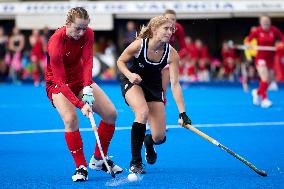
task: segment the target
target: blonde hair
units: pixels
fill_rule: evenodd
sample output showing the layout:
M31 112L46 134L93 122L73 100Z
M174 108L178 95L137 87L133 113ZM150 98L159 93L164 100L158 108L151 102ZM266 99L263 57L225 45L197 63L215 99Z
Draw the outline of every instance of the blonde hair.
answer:
M74 23L75 19L76 18L80 18L85 20L89 20L89 15L87 11L82 7L74 7L76 8L72 8L68 11L67 15L66 24L67 25L71 23Z
M170 22L170 20L169 20L164 16L157 16L153 18L152 18L147 25L148 26L145 26L143 25L138 36L137 37L137 38L141 38L143 39L148 38L152 38L153 36L153 29L155 29L164 24L168 22Z

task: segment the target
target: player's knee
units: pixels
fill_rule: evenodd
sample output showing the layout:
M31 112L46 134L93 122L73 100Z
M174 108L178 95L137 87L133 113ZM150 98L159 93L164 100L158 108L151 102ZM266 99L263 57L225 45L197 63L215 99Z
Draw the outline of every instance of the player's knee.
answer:
M115 122L117 118L117 111L114 109L110 112L110 116L109 114L110 119L111 119Z
M63 121L66 129L71 128L69 129L73 130L71 129L76 127L78 123L78 119L76 114L74 113L69 113L63 116Z
M148 119L149 109L145 108L141 109L140 108L139 112L136 112L136 120L141 123L146 123Z
M107 112L107 113L106 117L104 119L106 122L111 123L115 123L115 122L117 118L117 112L114 108L110 110Z
M166 136L160 136L153 138L153 140L155 145L159 145L165 143L166 141Z

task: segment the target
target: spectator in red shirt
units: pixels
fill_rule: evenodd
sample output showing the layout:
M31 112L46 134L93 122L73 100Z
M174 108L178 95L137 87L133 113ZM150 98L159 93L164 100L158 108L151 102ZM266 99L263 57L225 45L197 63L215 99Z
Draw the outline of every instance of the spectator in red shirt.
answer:
M198 76L198 80L200 81L204 81L206 82L210 80L209 72L208 67L210 57L209 54L207 46L199 39L196 39L195 42L195 46L197 50L197 58Z
M63 121L65 128L65 138L68 148L72 155L76 165L76 170L72 178L73 182L80 181L86 181L88 177L87 163L84 156L82 139L79 131L78 120L78 116L76 112L76 107L80 109L83 115L87 116L94 111L102 118L98 128L98 132L104 154L106 154L115 129L115 124L117 113L113 104L107 96L97 84L92 81L93 52L94 36L92 29L88 27L90 20L87 11L81 7L71 8L67 15L66 25L55 32L51 37L48 43L47 49L48 59L46 75L46 89L47 95L50 100L59 113ZM93 169L107 171L101 156L97 144L94 153L88 166ZM121 168L113 163L108 157L107 159L108 163L115 174L122 172Z
M228 43L226 42L224 42L222 46L221 54L222 56L222 62L223 66L221 70L223 77L224 77L230 80L230 81L234 80L234 76L235 62L236 64L235 57L236 59L235 50L233 48L229 48Z
M271 75L273 75L274 60L275 52L271 51L258 50L256 55L255 62L256 67L260 80L259 88L252 91L253 100L253 104L256 105L260 105L264 108L268 108L268 107L272 106L272 102L267 98L267 91L269 84L271 80ZM267 16L261 16L260 19L260 26L250 33L247 41L250 42L254 37L257 41L258 46L274 46L277 40L279 40L284 41L284 37L282 33L279 29L274 26L271 26L271 21L269 17ZM259 97L262 99L261 104Z
M179 53L182 58L180 60L180 73L181 77L180 77L182 80L191 82L193 81L197 81L196 67L197 57L197 50L194 43L192 41L191 37L187 36L186 37L185 39L186 43L186 50L182 51ZM183 56L182 52L185 53Z
M186 45L190 60L195 62L196 64L198 56L198 52L194 42L193 41L188 35L185 40L186 41Z
M46 43L43 37L40 35L40 31L37 29L33 29L32 34L29 38L29 41L32 48L31 51L30 59L33 65L33 73L34 85L37 86L38 86L40 81L43 81L44 77L43 79L45 65L44 64L45 58L45 54L44 50L45 50Z

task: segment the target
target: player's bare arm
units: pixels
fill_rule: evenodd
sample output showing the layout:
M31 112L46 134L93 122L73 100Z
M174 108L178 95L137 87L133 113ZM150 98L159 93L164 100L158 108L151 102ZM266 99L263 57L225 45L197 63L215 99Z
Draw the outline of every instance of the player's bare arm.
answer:
M128 78L131 83L135 84L139 84L142 80L140 76L138 74L130 72L126 65L127 62L139 52L141 45L142 41L137 39L128 46L121 55L118 60L117 63L118 68L121 72L123 74Z
M180 85L179 82L178 70L179 66L179 56L176 50L172 47L171 46L169 61L169 65L170 79L172 92L180 113L185 112L182 90Z

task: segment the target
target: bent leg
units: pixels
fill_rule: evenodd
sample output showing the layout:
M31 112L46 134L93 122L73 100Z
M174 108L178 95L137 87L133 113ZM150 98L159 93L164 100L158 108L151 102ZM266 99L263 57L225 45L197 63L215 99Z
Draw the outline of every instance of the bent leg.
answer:
M117 113L115 108L113 104L106 94L104 92L97 84L94 83L91 85L93 89L93 93L95 100L93 107L94 112L95 112L101 117L104 122L110 124L114 124L116 120L117 116Z
M163 103L159 102L148 102L149 110L149 117L151 121L151 133L153 134L147 134L144 139L144 143L146 151L145 156L146 161L150 164L154 164L155 163L157 158L157 154L154 148L154 145L158 145L163 144L166 140L165 132L166 128L165 117L164 107Z
M149 115L151 122L150 121L151 128L151 132L154 143L158 143L157 144L164 140L165 136L166 126L166 119L165 114L164 107L163 103L159 102L148 102L149 110Z
M109 146L112 139L115 128L115 122L117 117L117 113L115 108L112 102L111 101L103 91L97 84L94 83L91 85L93 89L93 93L95 101L93 105L93 109L102 119L99 124L98 129L98 135L99 135L102 148L104 155L107 155ZM97 143L96 143L94 155L96 159L102 159L99 148Z

